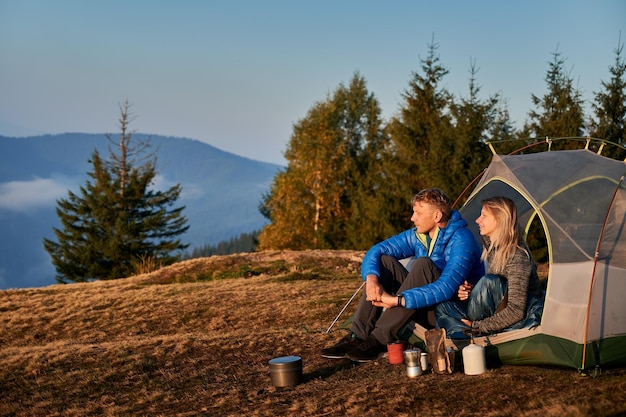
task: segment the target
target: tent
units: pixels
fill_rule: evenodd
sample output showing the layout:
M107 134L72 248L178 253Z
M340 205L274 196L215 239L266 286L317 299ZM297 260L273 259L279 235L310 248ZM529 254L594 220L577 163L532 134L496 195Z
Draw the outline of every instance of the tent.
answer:
M581 370L600 367L608 368L626 365L626 192L624 181L626 170L625 162L612 159L586 149L563 150L514 155L495 155L460 211L479 241L480 237L474 221L480 213L482 199L502 194L516 202L521 225L527 233L533 223L538 221L545 234L549 261L544 312L540 326L474 338L476 343L485 346L489 354L494 354L505 364L549 365L571 367ZM412 332L423 340L424 329L418 326ZM457 341L448 340L447 343L462 348Z

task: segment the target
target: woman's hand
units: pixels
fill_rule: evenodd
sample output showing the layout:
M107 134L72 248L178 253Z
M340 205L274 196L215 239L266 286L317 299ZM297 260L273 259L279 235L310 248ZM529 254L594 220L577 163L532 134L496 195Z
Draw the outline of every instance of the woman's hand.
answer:
M468 281L464 281L464 283L459 286L458 293L457 292L458 298L462 301L467 301L469 297L473 287Z
M461 320L463 323L465 325L471 328L472 326L472 322L469 320L465 319L461 319Z

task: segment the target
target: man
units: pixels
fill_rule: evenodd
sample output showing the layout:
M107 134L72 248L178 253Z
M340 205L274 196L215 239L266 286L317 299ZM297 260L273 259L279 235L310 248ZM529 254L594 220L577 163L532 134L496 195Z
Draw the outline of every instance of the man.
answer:
M444 192L438 189L425 189L413 197L413 214L410 219L416 226L375 245L365 255L361 269L362 278L366 281L366 288L353 319L350 332L336 345L322 350L322 356L329 358L347 358L359 362L373 361L386 349L386 345L396 339L398 331L415 316L418 323L426 327L433 327L429 319L436 304L451 299L464 281L474 284L484 275L484 268L480 259L481 249L459 213L451 208L453 203ZM415 257L408 271L398 260Z

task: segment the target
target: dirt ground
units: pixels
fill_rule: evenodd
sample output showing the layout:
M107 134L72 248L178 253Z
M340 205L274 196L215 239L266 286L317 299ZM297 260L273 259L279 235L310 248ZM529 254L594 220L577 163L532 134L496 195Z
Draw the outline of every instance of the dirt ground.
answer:
M308 251L300 252L265 252L188 260L148 274L118 280L0 292L0 416L383 416L626 416L626 369L602 370L596 377L580 375L576 370L525 366L498 366L478 376L467 376L458 368L450 375L425 374L410 380L403 365L390 365L386 359L364 364L321 358L320 349L336 342L344 334L337 324L327 333L330 323L360 285L359 270L363 253L350 251ZM283 389L272 386L268 362L275 357L298 355L303 361L303 382ZM338 324L352 315L358 299L347 308Z

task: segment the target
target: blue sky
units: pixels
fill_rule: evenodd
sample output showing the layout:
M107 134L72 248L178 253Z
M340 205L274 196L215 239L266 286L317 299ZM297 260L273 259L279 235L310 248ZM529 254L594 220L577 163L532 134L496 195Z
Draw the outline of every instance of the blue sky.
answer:
M500 93L505 98L516 126L521 127L531 106L531 93L540 96L546 93L545 74L556 50L566 59L566 67L587 101L600 89L600 82L609 80L619 36L626 41L626 0L492 1L398 1L338 0L294 1L190 0L168 1L0 0L0 135L17 136L68 132L117 133L118 105L128 98L136 117L131 126L135 131L198 139L235 154L267 162L285 164L283 155L295 122L305 117L310 107L334 91L342 83L348 83L357 70L367 81L369 90L379 99L385 120L398 112L403 94L434 36L441 62L450 72L444 79L444 85L457 96L467 95L470 62L475 61L482 97Z

